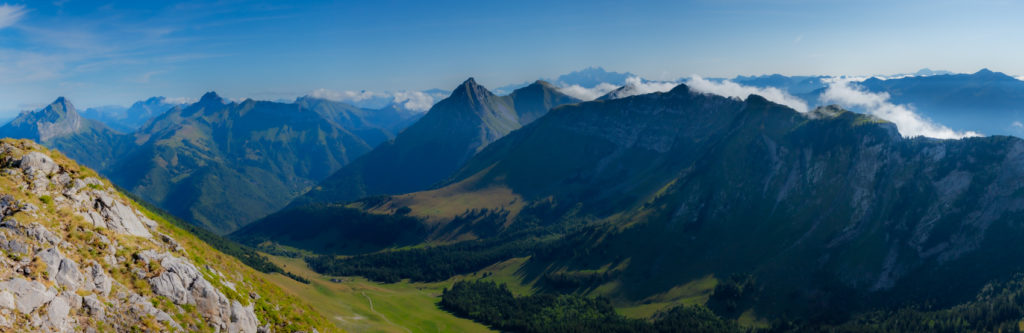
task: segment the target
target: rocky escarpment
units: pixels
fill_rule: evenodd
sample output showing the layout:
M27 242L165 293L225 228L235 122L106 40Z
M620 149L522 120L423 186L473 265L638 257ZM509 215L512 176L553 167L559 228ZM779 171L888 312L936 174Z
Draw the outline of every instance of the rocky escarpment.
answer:
M83 168L30 142L4 140L0 145L0 249L0 332L7 329L60 332L149 330L154 331L206 331L251 332L264 331L254 309L254 302L261 296L243 287L247 282L208 266L195 264L185 249L172 237L162 232L158 223L140 211L128 200L89 170Z

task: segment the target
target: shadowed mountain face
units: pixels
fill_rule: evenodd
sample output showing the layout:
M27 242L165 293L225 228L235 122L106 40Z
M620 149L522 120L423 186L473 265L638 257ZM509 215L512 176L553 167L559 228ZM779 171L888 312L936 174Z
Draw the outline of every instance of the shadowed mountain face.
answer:
M758 283L757 295L738 306L766 316L795 315L807 318L839 318L855 311L931 300L936 306L968 301L987 282L1024 270L1023 238L1024 180L1024 141L1011 137L988 137L959 140L907 139L900 136L892 123L829 106L803 114L753 95L744 101L694 93L683 84L672 91L562 107L482 149L439 189L348 205L371 213L422 218L421 240L487 239L489 244L513 242L529 228L543 228L545 237L559 236L558 240L510 256L532 256L517 276L524 281L540 281L542 289L552 275L584 277L572 290L611 297L618 304L638 304L709 276L721 279L736 274L750 274ZM283 220L279 217L261 223L279 223L277 228L256 224L246 230L265 232L262 238L247 234L248 239L275 240L275 230L303 228L301 219ZM334 225L351 227L366 217L334 220ZM281 239L288 245L302 247L302 243ZM351 217L358 214L332 206Z
M578 234L573 246L585 247L552 251L551 267L582 271L629 261L618 277L622 287L615 294L626 299L641 299L710 274L725 276L736 273L754 274L769 290L758 312L821 310L813 301L838 306L850 298L842 291L868 292L867 303L890 294L917 300L939 292L969 298L987 281L1024 269L1019 260L992 260L1001 252L1018 253L1022 247L1012 238L1024 236L1019 213L1024 209L1024 183L1010 180L1024 178L1024 141L1015 138L993 137L962 140L903 139L892 124L830 107L803 115L755 96L742 102L690 93L682 86L670 92L564 108L488 147L459 172L454 182L467 189L509 188L528 202L552 198L558 204L579 205L580 214L594 216L613 225ZM790 303L772 304L792 296L786 293L815 296Z
M471 78L455 89L451 96L435 105L427 114L396 137L393 141L385 143L329 177L312 190L293 202L293 206L317 202L344 202L370 195L406 193L426 189L447 178L475 154L489 144L541 116L553 107L579 101L559 92L550 84L540 81L523 88L518 89L508 96L496 96Z
M0 137L5 137L34 140L50 147L57 149L74 158L79 162L91 168L102 169L111 165L113 160L131 146L130 138L114 131L99 121L83 118L67 98L61 97L49 105L39 110L22 112L18 117L0 128Z

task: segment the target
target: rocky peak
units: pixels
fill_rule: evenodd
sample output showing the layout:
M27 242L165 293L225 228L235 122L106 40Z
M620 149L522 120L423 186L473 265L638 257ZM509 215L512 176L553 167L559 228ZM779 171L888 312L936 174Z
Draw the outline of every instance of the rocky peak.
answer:
M542 80L537 80L530 86L535 85L549 89L557 89L557 87L546 81Z
M482 103L486 99L493 95L493 94L484 87L476 83L476 81L471 76L453 91L450 98L458 100L467 100L471 103L476 104Z
M215 91L211 91L204 94L199 100L198 104L225 104L223 98L219 96Z
M85 122L68 99L64 97L58 97L55 101L43 108L34 112L23 113L17 118L11 121L10 125L15 126L23 127L23 131L31 132L41 141L49 141L50 139L78 132L83 126Z
M670 94L689 94L691 91L688 86L684 83L680 83L668 92Z
M79 117L77 111L72 103L64 97L58 97L54 102L36 112L40 116L38 120L47 120L53 122L59 121L64 118L75 118Z
M755 94L750 94L746 99L747 104L752 105L765 105L771 103L771 102L762 96Z
M64 110L66 112L74 112L75 110L73 105L66 97L60 96L54 102L49 105L56 109Z

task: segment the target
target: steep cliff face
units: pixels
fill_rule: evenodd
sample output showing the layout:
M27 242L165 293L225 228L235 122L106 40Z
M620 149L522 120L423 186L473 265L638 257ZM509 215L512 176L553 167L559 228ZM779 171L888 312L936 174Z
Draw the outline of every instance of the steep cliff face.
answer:
M259 332L285 325L267 311L272 308L260 293L267 293L262 282L249 278L247 269L227 271L238 266L202 263L202 257L212 261L224 257L191 241L179 242L186 235L180 230L156 221L90 171L29 141L3 140L0 144L0 219L0 293L0 327L40 331L70 332L114 330ZM292 323L308 327L308 323Z

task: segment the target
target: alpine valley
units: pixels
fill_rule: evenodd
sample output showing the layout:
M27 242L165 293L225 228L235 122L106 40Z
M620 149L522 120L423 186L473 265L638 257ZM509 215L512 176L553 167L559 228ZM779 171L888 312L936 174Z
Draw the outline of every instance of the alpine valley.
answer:
M1 0L0 5L0 332L418 333L463 332L559 333L1024 332L1024 61L1024 1L809 1L775 0L683 1L355 1L181 0L161 1Z
M135 327L162 330L292 331L301 329L367 331L613 331L617 332L860 331L1003 331L1017 328L1024 316L1024 244L1024 140L996 135L944 140L901 135L899 125L870 110L824 104L802 112L768 98L823 100L838 79L824 76L792 77L777 75L705 81L782 94L728 97L695 81L664 82L591 68L556 79L506 87L508 94L495 94L470 77L422 114L394 104L373 110L307 95L292 102L228 101L211 91L192 104L162 104L166 99L152 98L120 112L81 114L63 97L36 111L24 112L0 129L1 136L26 139L0 143L10 187L2 224L10 276L0 290L14 300L0 323L60 331L103 323L118 331ZM957 92L1007 106L1019 94L1008 76L984 70L974 74L930 73L854 82L854 92L888 95L937 119L960 113L957 104L938 102L935 91ZM995 130L988 122L960 123L957 130ZM1008 120L1017 116L993 104L984 109ZM144 317L110 316L127 310ZM590 81L612 78L617 84Z
M470 79L389 145L383 145L360 159L386 155L396 169L345 167L291 206L232 233L229 237L273 254L303 258L312 270L328 276L361 276L384 283L444 283L440 306L454 314L507 331L563 331L581 327L610 331L743 330L929 331L962 329L967 321L972 330L991 331L1017 327L1024 310L1014 299L1021 295L1022 249L1017 239L1024 237L1024 141L1016 137L993 136L948 140L901 136L895 123L835 106L824 106L802 113L754 94L742 100L699 92L682 83L670 91L557 106L533 122L499 126L487 118L509 108ZM453 101L473 101L477 136L453 148L432 150L431 163L452 152L445 170L403 158L423 159L424 152L395 149L405 136L450 107ZM416 178L403 188L368 186L370 171L393 173L389 180Z

